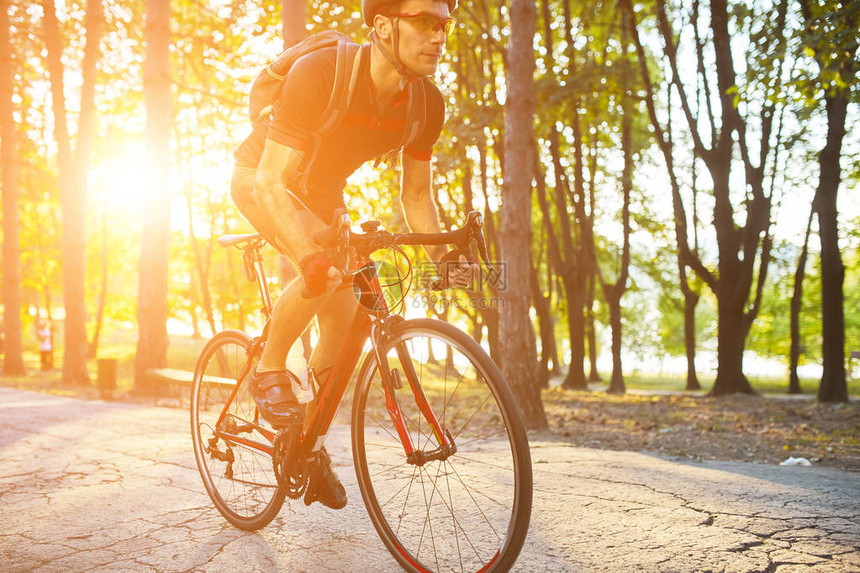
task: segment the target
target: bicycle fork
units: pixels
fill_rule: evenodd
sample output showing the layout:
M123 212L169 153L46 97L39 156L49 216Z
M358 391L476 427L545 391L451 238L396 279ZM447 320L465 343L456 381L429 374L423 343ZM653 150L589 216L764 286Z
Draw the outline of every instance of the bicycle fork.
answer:
M398 368L390 368L388 356L381 351L385 335L384 330L375 325L371 334L373 351L381 377L385 398L386 409L403 446L407 463L419 466L434 460L444 460L456 453L457 448L453 438L448 430L443 428L428 402L413 365L410 353L404 342L396 346L397 357L411 391L420 414L427 422L440 447L426 451L414 447L395 391L403 387L403 376Z

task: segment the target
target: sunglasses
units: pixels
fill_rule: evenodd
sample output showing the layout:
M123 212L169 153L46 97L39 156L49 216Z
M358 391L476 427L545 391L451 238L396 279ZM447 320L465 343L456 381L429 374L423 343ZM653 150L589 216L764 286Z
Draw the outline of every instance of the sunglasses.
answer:
M395 13L390 16L408 19L416 29L427 34L434 34L442 30L446 37L452 32L456 22L455 18L446 17L442 17L429 12L410 12L406 13Z

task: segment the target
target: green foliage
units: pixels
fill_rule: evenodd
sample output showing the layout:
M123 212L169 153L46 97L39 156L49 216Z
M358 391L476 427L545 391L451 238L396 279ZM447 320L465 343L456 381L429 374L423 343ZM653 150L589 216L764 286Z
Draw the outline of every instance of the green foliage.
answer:
M657 173L663 164L654 149L636 57L623 46L619 7L616 3L546 0L538 3L536 50L536 153L547 190L547 213L532 195L532 253L540 291L549 296L560 355L569 352L567 301L559 267L550 259L549 236L563 241L562 222L568 222L575 243L593 223L597 260L609 282L616 280L620 253L623 94L630 93L635 169L633 177L630 291L623 302L624 346L642 357L683 354L683 318L668 188ZM261 316L256 288L245 279L239 251L217 247L213 239L223 233L251 231L228 197L232 152L249 131L245 97L256 73L282 50L280 4L277 0L205 2L171 2L173 102L171 235L169 300L172 323L205 335L224 327L260 328ZM732 3L731 31L738 39L738 85L732 88L736 106L750 121L750 132L760 130L763 115L780 113L780 161L763 166L775 174L773 202L804 203L820 143L821 84L859 94L845 66L856 66L856 25L860 4L825 0L810 1L813 24L804 31L795 3L788 3L786 38L778 31L781 1ZM106 0L87 215L87 307L94 319L107 265L106 323L109 332L133 324L136 314L137 264L140 248L140 198L148 192L143 135L144 2ZM469 209L485 211L491 258L500 260L498 228L504 165L506 6L481 1L460 3L457 25L436 80L444 95L448 119L434 153L434 196L444 228L460 225ZM16 0L9 5L15 76L13 91L22 195L20 204L22 293L25 305L60 316L61 290L59 198L49 92L42 55L41 10L38 4ZM760 313L749 336L749 348L760 355L783 359L788 356L788 312L801 228L778 234ZM399 207L399 167L394 165L356 173L345 189L357 220L378 219L390 230L406 229ZM76 129L81 57L86 38L84 0L59 5L72 134ZM848 232L843 242L846 350L860 350L860 220L842 222ZM358 0L312 0L307 2L308 34L335 26L357 40L367 41ZM646 66L656 81L660 119L681 122L676 100L667 98L652 2L634 5L645 46ZM487 284L481 292L449 292L448 305L412 311L443 315L487 338L494 310L470 305L476 299L491 301L498 294ZM820 270L817 256L810 254L800 323L806 362L820 359ZM714 347L715 304L699 278L689 272L688 283L702 297L695 312L698 348ZM699 202L700 248L708 266L716 267L707 197ZM684 197L690 196L691 142L673 132ZM685 42L692 37L689 1L670 5L672 24ZM291 268L279 279L279 262L271 250L265 253L274 291L296 276ZM856 157L849 157L843 193L851 193L860 172ZM606 330L609 312L598 287L594 306L600 331ZM699 28L706 46L710 46L707 7L700 3ZM700 92L694 113L707 122L706 97ZM572 200L578 184L585 191L581 217ZM558 132L558 168L548 144L553 130ZM428 262L423 250L414 251L416 264ZM564 206L555 202L555 186L561 186ZM574 138L574 117L582 130L580 142ZM856 131L855 114L849 116L848 133ZM775 89L790 80L791 90ZM748 191L741 186L738 206Z
M803 4L808 5L808 13L804 12L804 16L808 19L803 41L803 52L807 57L815 59L820 69L819 81L826 91L850 91L852 86L857 82L856 72L860 63L856 58L858 43L857 29L860 24L860 5L856 2L841 2L837 0L809 0Z
M748 340L748 348L761 356L777 358L788 364L790 344L790 305L794 290L794 278L797 267L800 251L797 246L787 243L775 246L761 313L753 325ZM821 358L821 299L820 262L817 257L811 257L807 264L800 315L800 345L805 349L800 358L802 364Z

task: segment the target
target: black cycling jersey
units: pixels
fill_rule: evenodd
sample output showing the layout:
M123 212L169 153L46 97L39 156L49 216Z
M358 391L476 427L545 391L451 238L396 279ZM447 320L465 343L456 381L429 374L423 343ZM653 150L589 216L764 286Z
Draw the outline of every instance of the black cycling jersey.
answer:
M379 108L372 92L368 49L363 49L358 78L354 94L346 115L339 126L330 134L324 137L307 179L307 196L291 189L313 211L325 220L335 208L343 207L343 190L347 177L369 160L386 154L400 147L406 123L407 97L405 90L396 95L386 109ZM303 57L294 64L284 82L279 99L274 106L271 122L262 122L234 153L237 164L256 168L261 157L266 137L301 152L309 152L311 145L308 136L314 129L330 98L335 71L336 47L320 49ZM403 151L418 160L429 160L444 121L444 102L437 87L425 80L427 110L424 130Z

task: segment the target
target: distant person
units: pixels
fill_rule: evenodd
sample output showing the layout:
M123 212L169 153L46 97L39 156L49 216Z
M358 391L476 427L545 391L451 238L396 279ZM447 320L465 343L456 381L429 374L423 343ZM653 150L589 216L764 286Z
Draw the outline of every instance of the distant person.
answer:
M53 370L53 359L52 336L51 326L46 321L42 321L37 332L39 343L41 366L42 371Z

